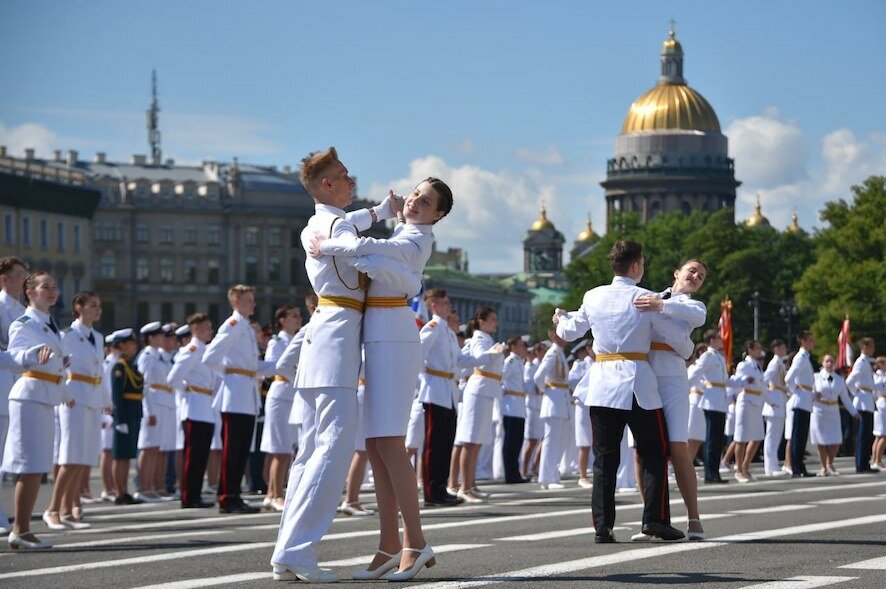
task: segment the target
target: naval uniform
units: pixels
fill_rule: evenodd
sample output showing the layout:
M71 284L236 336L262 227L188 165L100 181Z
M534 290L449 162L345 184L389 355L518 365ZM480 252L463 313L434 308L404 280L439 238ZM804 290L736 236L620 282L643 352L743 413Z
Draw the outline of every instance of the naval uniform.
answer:
M277 362L276 369L276 375L289 379L292 384L292 402L290 411L287 421L292 426L295 433L295 445L300 446L301 433L305 410L304 397L294 386L302 348L310 322L310 318L292 338Z
M731 384L742 382L728 376L726 362L721 352L709 347L706 352L702 354L693 366L693 377L703 379L704 384L703 395L698 405L704 412L706 425L705 434L705 481L710 482L720 480L719 465L721 460L729 401L727 387Z
M762 414L764 402L764 374L757 360L747 357L736 366L735 376L743 378L741 386L736 399L736 420L734 438L737 443L758 442L764 440L764 424Z
M64 383L63 348L58 327L51 316L33 307L28 307L23 315L10 325L8 351L14 354L30 350L37 346L46 345L52 349L52 355L46 363L24 372L12 387L9 397L9 431L6 441L1 471L19 474L50 472L52 466L53 452L54 406L72 401L72 397Z
M161 355L161 350L147 345L138 357L136 364L139 372L143 377L143 421L139 430L138 449L156 448L163 452L174 450L176 433L175 396L173 388L168 385L167 378L170 366ZM149 425L149 420L152 416L156 418L155 426Z
M456 444L483 444L492 438L494 400L502 396L501 384L504 355L493 350L495 343L490 334L477 330L472 335L469 354L480 362L468 379L463 396L463 409L458 421L456 435Z
M809 352L801 347L795 355L785 378L786 386L793 397L790 401L793 414L792 426L790 435L791 445L790 449L791 459L791 465L794 475L808 475L805 465L804 455L808 439L810 420L813 404L814 373L811 358Z
M881 437L886 436L886 372L879 370L875 374L874 378L875 382L875 390L877 395L877 399L875 404L876 409L873 432L875 436Z
M21 371L18 367L10 366L5 368L0 368L0 465L3 461L5 442L9 426L9 394ZM13 322L25 313L26 307L17 299L8 294L5 290L0 290L0 351L8 351L9 329Z
M846 382L837 372L827 372L823 366L820 371L814 375L813 406L810 429L810 439L813 445L838 445L842 443L842 429L838 399L854 418L859 411L851 404Z
M510 483L525 482L520 474L519 461L524 435L526 407L526 392L523 379L523 369L524 361L512 352L505 360L503 368L503 395L501 405L502 425L504 437L502 453L502 459L505 476L505 482Z
M279 362L285 352L290 349L291 343L297 334L291 335L284 331L280 331L269 343L265 355L265 360L275 363L275 375L266 398L265 405L264 425L260 445L260 451L267 454L291 454L297 444L297 427L289 422L293 404L295 392L293 385L296 360L291 370L287 369L288 359L284 364L284 370L278 369ZM296 346L295 351L301 351Z
M563 433L569 418L569 414L571 410L567 362L562 347L554 342L542 359L534 377L536 388L545 391L541 404L540 416L544 425L544 434L542 440L538 482L543 485L560 482L559 465L565 449Z
M875 385L872 360L863 353L856 360L848 377L846 383L853 395L853 405L860 416L856 444L856 472L862 472L871 471L870 462L872 452L875 403L874 393Z
M592 330L596 360L589 370L587 404L590 408L595 459L592 510L597 536L608 537L615 524L615 495L621 443L627 425L632 431L638 452L643 459L644 510L643 515L644 528L649 524L668 525L670 520L667 478L668 437L666 423L654 373L647 360L654 331L683 358L691 355L693 346L684 329L659 313L639 312L634 307L634 299L651 292L637 286L636 281L624 276L615 276L611 284L597 287L585 293L580 309L575 313L560 316L556 329L558 336L568 341L574 341Z
M95 465L102 448L101 437L102 409L111 405L111 400L107 387L103 385L103 336L91 327L86 327L78 318L63 332L62 339L63 348L70 359L67 376L67 387L75 401L74 407L60 406L58 411L61 431L59 465Z
M111 370L112 414L114 421L114 430L112 448L112 458L127 460L137 458L137 444L143 413L143 378L132 360L122 354L116 361Z
M583 360L575 362L569 374L569 383L573 393L573 398L575 445L580 448L590 448L593 443L593 439L589 412L586 406L590 368L594 361L589 354ZM592 454L589 458L589 466L593 467L593 457Z
M535 374L538 369L540 362L540 358L535 358L530 362L525 363L524 370L524 386L527 392L526 403L526 418L524 430L524 438L528 440L541 440L544 434L544 426L540 416L541 403L544 392L536 387L534 379Z
M779 449L784 432L786 417L786 406L788 398L788 391L785 385L785 380L786 371L783 357L775 355L770 361L764 373L764 379L765 387L763 395L765 404L762 413L766 427L763 447L765 474L770 475L780 470L778 455Z
M688 400L689 402L689 411L687 437L688 440L704 442L706 435L706 423L704 411L700 408L700 402L704 394L705 382L704 376L697 368L698 364L697 360L688 368L687 377L689 388Z

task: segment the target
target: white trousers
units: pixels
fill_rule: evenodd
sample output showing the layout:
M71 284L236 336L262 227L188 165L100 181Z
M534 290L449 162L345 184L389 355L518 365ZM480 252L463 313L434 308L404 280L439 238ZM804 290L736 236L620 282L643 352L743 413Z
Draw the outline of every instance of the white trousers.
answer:
M3 453L9 425L9 415L0 415L0 466L3 462ZM11 529L11 527L7 517L3 511L2 504L0 504L0 527ZM2 477L2 472L0 472L0 477Z
M559 465L564 452L564 441L563 430L566 423L565 419L552 417L542 418L544 425L544 435L542 440L538 482L541 484L560 483Z
M354 389L328 387L302 390L307 411L303 425L305 429L297 457L291 467L283 512L276 545L271 561L272 566L317 566L318 558L315 547L328 530L334 518L354 452L358 414L357 397Z
M492 471L494 479L504 479L505 477L503 454L504 440L504 434L503 423L501 420L494 423L495 436L492 461Z
M766 428L763 445L764 465L765 474L770 474L781 469L778 457L778 451L785 428L785 415L777 415L775 416L763 416Z

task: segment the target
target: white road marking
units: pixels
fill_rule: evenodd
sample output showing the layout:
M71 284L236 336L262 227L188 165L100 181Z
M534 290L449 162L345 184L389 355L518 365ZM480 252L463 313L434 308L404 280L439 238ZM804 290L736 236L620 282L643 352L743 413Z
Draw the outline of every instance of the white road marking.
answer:
M803 504L786 504L784 505L780 505L763 508L736 510L730 510L730 513L751 515L758 514L777 513L785 511L793 511L809 509L813 508L813 505Z
M841 566L840 568L856 569L875 570L886 570L886 556L884 556Z
M880 498L875 496L862 496L858 497L844 497L822 500L812 502L819 505L833 505L848 504L872 501L880 501Z
M268 570L263 572L258 572L246 573L199 579L193 579L143 586L137 589L186 589L208 587L225 584L233 584L261 580L271 581L272 577L272 572Z
M827 576L799 576L786 579L744 586L739 589L811 589L835 584L857 579L857 577Z

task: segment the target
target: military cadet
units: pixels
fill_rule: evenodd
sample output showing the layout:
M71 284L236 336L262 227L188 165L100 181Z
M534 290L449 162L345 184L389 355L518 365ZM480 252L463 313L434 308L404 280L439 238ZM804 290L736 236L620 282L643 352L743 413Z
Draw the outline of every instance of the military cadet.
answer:
M687 361L687 375L689 387L689 415L687 436L688 440L688 454L693 464L697 457L700 447L704 443L706 426L704 412L699 406L700 401L704 394L704 375L698 372L694 368L700 358L707 350L707 345L703 343L698 343L695 348L691 361Z
M534 377L536 389L545 391L540 410L540 416L544 425L538 481L542 489L560 489L565 487L560 481L559 465L564 451L564 429L568 421L571 405L569 401L568 367L563 349L566 342L556 334L555 329L549 329L548 335L553 344L542 359Z
M853 396L853 405L859 415L859 419L856 444L856 473L867 473L874 472L870 464L874 439L873 432L875 404L874 391L875 387L873 363L873 357L875 350L875 343L873 339L868 337L863 337L858 340L860 352L846 381L848 387Z
M876 372L874 376L875 383L876 403L876 409L874 425L874 434L876 437L872 453L871 466L873 469L886 470L886 465L882 462L883 455L886 450L886 356L879 356L876 360Z
M113 345L113 333L105 335L104 342L105 354L102 365L102 385L104 389L103 394L108 401L108 406L102 414L101 431L101 453L99 463L99 469L101 473L102 489L100 500L106 502L111 502L115 498L112 468L112 457L111 453L113 445L114 420L112 416L111 385L112 368L119 356L119 351Z
M846 381L835 371L836 361L833 355L827 354L823 357L821 370L814 375L813 398L813 408L810 429L811 443L817 446L820 462L819 476L840 475L833 464L842 440L842 430L838 400L842 401L844 406L855 419L859 419L859 412L851 403Z
M246 475L248 483L247 489L254 494L267 495L267 476L269 461L266 456L260 449L260 445L263 434L265 419L265 407L269 389L273 382L273 377L263 378L256 378L257 383L259 404L258 414L256 415L249 455L247 461ZM259 361L266 361L265 357L268 345L274 332L270 325L262 325L259 321L252 319L249 324L253 329L259 352ZM263 499L263 507L268 505Z
M572 393L574 420L574 432L575 444L578 449L578 470L579 478L578 483L581 488L592 488L592 483L588 475L588 469L593 467L591 449L593 440L590 419L590 414L585 405L587 393L587 375L594 360L589 340L585 340L576 344L572 349L576 359L570 371L568 379Z
M163 462L163 467L162 477L158 479L157 488L162 498L166 500L180 499L181 481L183 465L184 436L183 423L181 416L181 403L183 391L173 388L174 412L174 435L168 438L165 448L161 447L161 452L166 452L166 458ZM182 344L182 338L176 333L179 327L178 323L170 322L162 326L164 338L160 356L167 369L167 377L174 364L174 359ZM182 326L187 330L187 325Z
M138 464L139 489L134 496L137 500L147 502L157 502L162 500L159 483L165 479L160 477L160 472L165 473L166 454L161 452L161 448L168 445L168 438L175 438L175 410L174 393L167 383L168 366L161 356L161 348L166 343L161 322L155 321L144 325L140 330L145 345L137 359L136 365L143 378L143 405L142 422L139 430L138 447L139 451Z
M312 415L310 429L305 431L299 453L291 469L280 529L271 562L276 580L337 581L336 575L319 567L315 546L331 525L354 450L358 414L356 394L360 361L360 335L366 283L355 268L333 256L307 257L305 265L309 280L319 298L318 307L311 319L302 349L295 385L304 398L306 412ZM393 212L388 199L376 209L365 209L346 220L343 209L350 204L355 184L334 148L309 155L304 159L300 173L302 183L315 202L316 211L301 234L302 244L307 252L314 236L319 233L333 237L354 235L378 219L391 217Z
M525 427L526 403L526 392L523 379L524 366L528 353L526 342L519 336L513 336L507 340L509 355L505 360L502 376L503 396L501 405L502 409L502 424L504 432L503 459L506 483L520 483L527 482L520 473L520 451L523 445L523 439Z
M139 503L140 501L128 493L128 479L131 460L137 457L139 435L143 414L143 378L133 361L139 349L134 330L127 328L113 332L113 345L119 355L111 370L112 416L114 420L114 429L112 449L112 467L115 491L115 504L120 505Z
M760 366L760 361L764 354L760 341L753 340L745 343L745 359L737 364L734 377L742 379L736 399L736 421L734 438L736 445L735 455L736 469L736 480L740 483L746 483L755 480L750 471L751 462L764 437L764 425L762 416L764 384L764 373Z
M786 386L792 395L791 404L793 412L793 420L790 437L791 466L794 478L814 476L806 470L804 456L808 439L810 420L813 407L814 373L810 352L815 348L815 341L811 332L805 330L798 333L797 338L800 348L794 356L790 367L785 377Z
M276 310L274 319L279 332L270 339L264 360L275 363L275 376L265 401L265 418L260 450L270 457L268 484L268 492L263 503L265 508L282 512L284 501L284 482L297 440L297 428L289 423L294 396L293 373L283 374L276 369L277 364L302 326L301 312L298 307L284 305Z
M205 313L196 313L188 316L186 325L175 330L180 335L190 334L189 339L180 349L175 357L175 362L167 376L167 385L182 391L181 414L185 436L181 493L181 508L208 508L214 506L213 502L203 501L201 493L216 419L211 405L221 379L201 361L207 344L212 338L212 321Z
M767 476L781 476L786 473L780 468L778 455L785 428L785 415L788 393L785 383L786 368L784 363L787 347L783 340L776 339L769 345L772 356L764 373L764 404L762 413L766 427L763 445L764 471Z
M683 533L670 525L667 479L667 429L654 373L648 363L648 355L654 331L684 358L691 356L693 346L684 329L659 313L643 313L634 308L634 299L650 292L636 286L645 271L642 245L618 240L609 255L614 277L611 285L600 286L586 293L580 309L571 315L557 308L552 319L558 336L567 341L578 339L592 329L596 359L590 370L588 401L594 433L593 441L595 458L592 506L597 543L614 543L616 473L619 465L619 448L626 424L630 427L643 460L644 510L642 532L668 541L685 537Z
M526 404L526 418L524 431L525 445L522 461L522 473L524 478L530 479L534 473L537 474L539 455L538 449L544 433L544 425L540 416L541 403L544 392L537 389L534 379L535 374L542 359L547 351L549 342L538 342L532 347L531 361L527 361L524 367L524 385L527 391Z
M292 339L277 362L276 373L289 379L293 386L293 398L292 405L288 419L288 423L294 427L295 433L295 445L299 447L302 433L302 427L305 417L305 407L304 398L294 386L302 348L310 324L310 320L317 308L318 298L315 293L310 293L305 299L305 305L308 315L308 319L298 331ZM295 447L292 454L295 455Z
M47 346L53 351L47 361L37 368L25 371L12 387L9 398L9 431L4 448L4 460L0 470L18 475L15 491L15 521L7 541L12 549L40 549L52 547L49 542L39 540L30 531L30 520L37 497L42 476L50 471L52 465L54 406L64 403L74 406L74 400L64 383L64 355L59 328L49 312L58 299L58 289L52 276L45 272L36 271L25 277L23 288L29 304L25 313L14 321L9 329L8 351L14 354L25 352L33 357L36 349Z

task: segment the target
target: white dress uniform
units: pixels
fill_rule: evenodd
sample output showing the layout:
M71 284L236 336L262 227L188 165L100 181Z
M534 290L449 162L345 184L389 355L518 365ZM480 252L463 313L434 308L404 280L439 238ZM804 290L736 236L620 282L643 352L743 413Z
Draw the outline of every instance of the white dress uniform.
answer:
M544 392L537 389L534 379L535 374L540 364L540 358L535 358L531 362L527 362L524 367L524 382L527 393L526 402L526 419L524 429L524 437L528 440L542 440L544 433L544 425L541 419L540 414L542 399Z
M362 338L365 354L365 392L363 408L363 432L366 438L405 436L415 394L415 387L422 364L422 355L418 328L408 299L421 289L422 272L431 254L434 241L433 226L399 223L389 239L346 236L324 240L320 247L320 254L348 257L352 265L372 278L367 292Z
M734 438L736 442L749 442L762 441L764 437L764 423L762 418L764 385L764 374L757 361L747 357L736 366L735 377L741 377L743 381L736 398L735 410L736 414L736 420Z
M111 406L111 398L104 379L103 360L103 336L93 329L84 325L77 318L69 328L63 331L62 342L64 349L70 360L67 377L67 387L75 401L74 407L60 406L58 410L61 430L60 449L58 465L95 465L102 448L101 435L102 409Z
M786 406L788 398L788 394L784 379L786 374L786 370L783 357L775 355L769 362L764 373L764 390L763 394L764 402L762 413L766 428L763 447L764 463L764 470L768 476L780 470L778 455L778 451L785 428L786 418Z
M864 354L861 354L854 362L852 370L846 380L846 384L853 397L852 404L856 410L864 412L875 412L875 399L874 395L875 385L872 359Z
M114 366L121 355L119 350L112 348L108 355L104 357L102 369L104 393L108 399L111 399L111 374ZM110 451L113 446L114 420L112 415L102 413L101 436L101 447L102 451ZM106 337L106 344L111 344L112 335Z
M176 417L175 396L173 388L168 385L167 380L170 364L164 360L159 349L147 345L138 357L137 368L144 378L143 414L138 439L138 449L157 448L164 452L175 450L176 436ZM152 426L147 425L150 416L156 417L156 424Z
M741 386L743 381L735 377L729 377L724 357L721 352L709 347L706 352L701 356L693 367L693 373L703 380L704 386L704 393L699 403L700 409L723 413L727 413L730 400L727 388L731 386Z
M473 333L470 345L470 355L480 362L468 379L463 398L463 410L459 416L456 434L456 444L483 444L491 438L492 434L494 399L502 397L501 381L504 359L504 355L496 352L492 349L495 343L491 335L478 330Z
M875 436L886 436L886 373L878 369L874 376L877 399L875 404L876 410L874 421L874 428L873 432Z
M3 460L3 453L9 425L9 394L21 371L15 365L5 368L0 368L0 465ZM25 313L26 307L18 300L10 295L4 290L0 290L0 351L7 351L9 340L9 328L16 319Z
M700 406L700 402L704 394L705 382L704 374L698 368L698 362L696 361L689 367L687 379L689 384L689 412L687 436L688 440L702 441L703 442L706 436L706 423L703 410Z
M405 443L406 447L410 450L420 450L424 444L425 417L423 404L420 400L418 394L418 388L416 388L415 395L410 411L409 420L407 427Z
M501 412L503 416L525 419L526 414L525 391L523 379L523 371L524 361L518 356L512 353L505 360L503 367L503 396L501 404Z
M804 463L801 457L800 464L796 464L796 456L802 457L808 440L808 435L800 443L794 444L798 437L794 429L795 412L799 410L804 411L811 415L813 408L814 372L809 351L801 347L794 356L785 378L785 384L791 396L788 402L788 415L786 423L786 437L792 441L791 448L791 466L795 473L799 473Z
M276 368L285 351L289 349L291 343L297 334L291 335L282 330L269 342L265 355L265 360L274 362L276 374L268 392L265 403L264 425L260 447L261 452L273 454L291 454L298 443L298 426L290 423L290 416L294 400L295 390L293 386L295 369L290 372L287 368L281 371Z
M181 414L181 419L215 424L216 414L213 408L213 401L220 384L220 377L201 361L206 350L206 344L192 337L188 345L182 347L177 351L174 364L167 374L167 382L169 386L182 391Z
M3 464L0 470L17 474L49 472L52 468L53 448L53 407L62 403L70 402L73 398L64 383L64 353L58 329L49 315L33 307L28 307L23 315L14 321L9 330L9 340L8 351L14 354L25 352L33 355L35 346L48 345L52 350L52 356L47 362L23 373L13 386L9 396L9 431L5 445Z
M843 435L838 400L839 399L854 418L859 411L852 405L846 382L843 377L834 372L828 373L823 366L820 371L814 375L813 408L810 427L810 442L815 445L838 445L842 443Z
M558 467L564 452L564 443L563 432L571 411L567 362L562 347L554 342L542 359L534 377L535 386L545 391L541 404L540 415L544 425L544 435L542 441L538 483L543 484L559 483L560 476Z
M654 332L652 345L649 354L649 362L656 376L668 430L669 442L688 442L689 408L689 384L685 360L668 346L658 334ZM688 338L694 329L704 324L706 317L706 306L700 301L693 300L688 293L673 293L668 289L661 293L663 307L661 314L672 319L672 323L683 328Z
M445 318L435 315L419 331L424 365L422 371L419 375L419 387L418 400L422 403L427 403L450 409L456 409L459 402L460 393L455 378L461 368L466 368L465 361L473 366L473 358L463 354L458 345L457 336L448 326Z
M573 393L574 429L575 443L577 447L591 447L593 442L590 414L585 404L587 393L587 388L585 376L593 363L593 359L589 355L580 361L576 361L570 371L568 379ZM589 460L593 461L593 455Z

